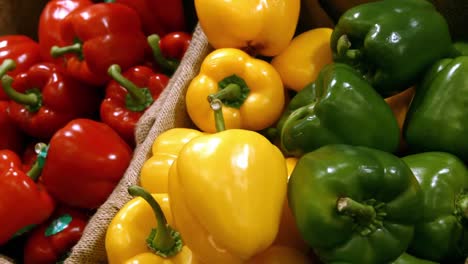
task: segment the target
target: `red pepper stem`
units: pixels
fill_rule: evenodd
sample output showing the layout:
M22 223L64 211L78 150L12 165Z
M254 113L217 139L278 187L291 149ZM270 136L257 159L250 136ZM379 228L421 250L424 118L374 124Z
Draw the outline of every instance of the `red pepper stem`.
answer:
M142 89L126 78L121 74L121 69L119 65L115 64L112 64L108 69L108 74L117 82L128 91L128 92L134 101L135 100L137 104L144 104L146 100L146 97Z
M42 169L39 164L39 162L40 161L36 160L30 170L26 173L32 180L36 182L41 174L42 170Z
M160 38L157 34L153 34L147 37L147 41L152 50L153 56L158 65L160 66L166 71L171 74L176 70L179 65L180 62L176 60L167 59L162 53L159 42L160 42Z
M15 69L16 68L16 64L14 60L10 59L5 59L1 65L0 66L0 77L4 76L7 72Z
M53 58L56 58L62 56L66 54L73 53L80 55L82 55L82 44L80 43L75 43L75 44L68 46L61 47L57 46L53 46L50 53Z
M160 206L151 194L144 189L139 186L134 185L128 188L128 192L133 196L137 196L143 198L150 205L154 212L157 222L157 227L156 232L154 236L151 240L148 240L149 246L164 257L171 256L177 254L181 249L181 241L177 241L179 237L174 237L172 233L173 229L168 225L166 218Z
M8 75L4 75L1 80L2 82L3 89L9 98L14 101L20 104L27 105L32 107L36 106L41 103L40 99L36 93L28 93L24 94L17 91L12 87L13 79L12 77Z
M226 130L225 125L225 123L222 110L222 103L220 99L215 98L208 96L208 100L210 104L211 109L215 112L214 113L215 124L217 132L220 132Z

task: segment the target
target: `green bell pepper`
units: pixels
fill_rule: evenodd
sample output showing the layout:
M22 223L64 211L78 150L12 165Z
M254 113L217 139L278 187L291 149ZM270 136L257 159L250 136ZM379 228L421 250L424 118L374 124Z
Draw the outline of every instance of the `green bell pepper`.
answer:
M454 51L455 51L454 54L455 56L452 57L464 56L468 56L468 42L462 42L460 41L458 42L453 43Z
M400 137L400 132L397 121L390 107L378 93L349 65L338 63L333 63L323 67L316 80L296 94L289 103L277 126L279 133L279 140L282 150L289 155L298 156L328 144L339 144L360 145L392 152L397 150Z
M407 253L404 253L397 259L393 262L390 264L438 264L438 263L422 259L417 258Z
M415 95L410 105L405 122L403 130L403 134L408 145L414 152L437 151L442 151L451 153L457 155L464 161L468 161L468 141L465 140L468 134L468 98L464 95L468 95L468 56L461 56L454 59L443 59L434 64L432 68L426 74L424 79L419 85L415 87Z
M415 232L413 240L409 247L408 252L415 256L434 261L448 263L457 263L468 256L468 171L462 161L452 154L441 152L426 152L407 156L402 159L410 168L420 184L423 196L423 207L420 211L423 215L422 221L415 226Z
M331 46L335 61L349 64L358 69L377 91L384 96L388 96L408 88L416 83L422 73L434 62L451 54L452 48L451 37L446 20L428 0L383 0L356 6L346 11L340 18L338 23L335 27L331 37Z
M390 153L365 147L345 145L328 145L304 155L299 159L290 177L288 184L288 202L302 237L324 263L356 263L377 264L388 263L396 259L405 252L413 236L415 224L421 220L422 195L418 182L409 168L401 159Z

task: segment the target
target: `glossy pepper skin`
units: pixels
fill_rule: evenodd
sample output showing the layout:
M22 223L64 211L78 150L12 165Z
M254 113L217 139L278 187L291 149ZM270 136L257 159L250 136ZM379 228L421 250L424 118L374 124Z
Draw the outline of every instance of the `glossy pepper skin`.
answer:
M431 261L418 258L415 257L407 253L403 253L399 258L392 262L390 263L393 264L436 264L438 263L434 262Z
M151 68L144 66L138 66L132 67L123 73L118 65L111 65L108 71L113 80L106 85L105 97L100 106L100 114L101 120L115 130L130 146L134 147L136 143L134 134L137 122L149 106L155 101L166 86L169 80L167 76L163 74L155 73Z
M264 0L266 1L259 0L253 1L245 0L233 2L227 1L195 0L195 8L199 22L208 39L209 43L216 49L223 48L237 48L245 50L254 55L275 56L285 49L293 37L298 20L300 8L300 0Z
M380 94L387 96L403 90L415 84L419 79L420 75L438 60L450 54L452 50L452 44L448 26L444 18L429 1L421 0L383 0L359 5L348 10L341 16L331 36L331 46L335 61L349 64L359 70L362 74ZM431 45L430 51L427 50L427 45Z
M172 32L168 34L161 38L159 35L155 34L150 35L147 39L148 43L151 48L154 60L158 68L161 68L164 73L171 75L175 72L178 67L190 44L192 37L192 35L185 32Z
M171 167L169 175L169 193L174 221L186 244L202 263L242 263L271 246L277 234L286 193L287 171L285 160L280 150L264 137L253 131L238 129L223 130L223 124L218 124L218 133L196 137L189 141L182 149ZM216 110L217 117L222 116L221 103L215 100Z
M88 220L88 216L82 212L74 209L60 207L48 221L42 224L31 233L28 238L24 247L24 256L23 260L25 264L43 264L56 263L61 260L67 253L80 239L86 226ZM54 229L54 232L49 231Z
M131 186L128 191L135 197L122 207L112 220L107 229L105 240L105 246L109 264L131 263L150 264L197 264L199 263L192 254L191 250L183 244L179 233L173 227L174 225L172 217L169 198L167 194L151 194L141 187L135 186ZM156 229L160 236L153 233Z
M73 11L93 4L93 2L89 0L51 0L43 8L39 18L38 27L38 40L40 48L40 54L43 60L54 62L58 65L62 65L63 59L54 59L50 53L51 48L56 45L61 46L67 45L64 39L60 28L63 20Z
M302 33L294 37L288 46L278 55L273 58L271 62L280 75L285 87L298 92L316 79L323 66L332 63L333 59L330 47L330 37L333 30L330 28L315 28Z
M11 119L9 115L9 102L7 101L0 100L0 149L8 149L13 151L18 154L22 152L25 146L26 142L26 137L24 133L17 126Z
M422 221L416 225L415 230L414 237L409 247L408 252L414 256L437 262L448 263L457 263L468 257L468 229L466 225L468 208L468 170L461 160L455 156L451 154L443 152L424 152L403 157L403 161L410 167L417 179L421 187L423 195Z
M210 105L207 101L207 97L220 99L223 104L223 112L226 129L238 128L258 131L273 125L281 115L285 102L284 88L280 76L273 66L263 60L257 59L238 49L226 48L213 51L203 60L199 74L190 82L186 95L186 103L187 111L191 119L200 130L211 133L216 131L214 117Z
M136 11L141 21L143 30L146 36L153 34L156 34L162 37L172 32L181 31L186 31L186 25L184 13L184 6L182 0L169 0L171 1L163 0L115 0L115 2L129 6Z
M174 128L166 131L157 136L152 145L151 156L144 163L141 169L140 176L140 186L151 193L168 193L168 180L170 168L178 156L180 151L184 145L194 138L195 138L204 134L202 132L194 129L186 128Z
M0 67L0 78L7 73L12 76L14 76L28 69L33 65L40 62L41 60L39 44L35 41L27 36L23 35L7 35L5 36L0 36L0 63L3 63ZM8 98L1 88L0 91L0 100L7 100ZM14 65L10 64L3 64L6 59L12 59L15 63ZM0 88L2 87L0 83Z
M406 140L411 150L420 152L427 151L442 151L451 153L456 155L466 162L468 159L468 142L461 140L468 132L468 109L465 108L464 97L459 96L468 92L468 85L466 85L468 78L468 56L461 56L453 59L443 59L434 64L430 70L426 73L422 82L417 86L414 98L410 106L405 123L404 134Z
M344 144L368 146L390 152L396 151L399 143L400 132L397 121L389 106L377 92L349 65L338 63L333 63L323 67L317 79L294 96L287 107L277 126L280 133L280 144L283 151L289 155L298 156L328 144Z
M48 219L52 214L55 208L55 203L51 196L39 185L35 182L39 176L40 172L40 167L36 166L26 173L21 168L21 160L17 154L8 150L0 150L0 184L1 188L0 197L0 226L3 226L0 230L0 246L9 241L15 234L20 233L31 225L37 225Z
M119 135L106 124L93 120L80 118L72 120L54 134L50 141L47 155L41 177L46 188L57 200L67 206L88 209L94 209L101 205L107 198L121 179L129 164L132 156L132 150Z
M55 46L51 48L51 53L52 57L56 57L65 56L65 67L68 74L81 81L93 85L104 85L110 78L107 74L108 68L113 64L118 64L124 71L133 66L138 64L143 61L145 53L146 39L141 29L141 22L136 12L126 5L115 3L98 3L74 11L64 18L61 24L60 31L66 46Z
M13 78L8 75L3 76L2 81L3 89L10 99L9 114L13 122L25 133L30 136L41 139L46 140L50 139L57 130L61 128L74 118L83 117L91 117L97 110L99 105L100 97L96 89L92 89L67 76L62 72L52 63L39 63L32 66L26 71Z
M407 248L413 236L415 226L422 218L422 193L417 180L407 165L399 158L387 152L364 147L345 145L327 145L301 157L291 175L288 185L288 197L290 206L302 236L324 263L366 263L370 264L387 263L399 257Z

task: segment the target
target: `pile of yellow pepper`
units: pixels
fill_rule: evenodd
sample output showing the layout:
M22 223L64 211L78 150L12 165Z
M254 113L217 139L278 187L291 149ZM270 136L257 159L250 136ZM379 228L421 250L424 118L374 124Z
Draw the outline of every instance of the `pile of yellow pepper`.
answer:
M298 91L316 78L321 68L332 61L330 46L331 28L317 28L294 36L299 16L300 0L232 1L194 0L200 24L214 50L204 59L198 76L193 79L188 88L186 96L187 113L198 129L184 128L173 128L159 135L152 146L152 156L145 162L140 175L140 187L133 186L128 191L136 197L125 205L114 218L107 230L105 244L109 263L203 263L207 264L220 263L226 264L235 263L286 263L293 264L317 262L300 236L287 203L287 182L297 160L293 158L285 158L279 148L258 132L274 125L278 120L287 102L287 89ZM267 57L272 60L261 59L257 56Z

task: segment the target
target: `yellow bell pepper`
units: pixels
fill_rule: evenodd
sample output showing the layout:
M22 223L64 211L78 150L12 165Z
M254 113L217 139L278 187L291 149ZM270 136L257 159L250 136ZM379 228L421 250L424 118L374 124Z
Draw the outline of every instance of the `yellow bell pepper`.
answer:
M285 87L296 91L300 91L308 84L315 81L322 67L333 62L332 52L330 46L330 40L333 29L329 28L316 28L302 33L293 38L293 39L286 49L272 59L271 63L279 73Z
M124 205L112 220L107 230L105 240L105 246L109 264L135 263L146 264L162 263L167 264L196 264L200 263L194 257L190 249L184 245L179 233L171 228L172 222L172 215L169 204L169 199L167 194L150 194L140 187L136 186L129 187L129 193L134 196L140 196L133 199Z
M237 48L250 51L254 54L258 54L266 56L274 56L280 53L289 43L294 35L299 16L300 6L300 0L247 0L225 1L201 0L195 0L195 9L201 26L207 37L210 44L216 49L223 48Z
M177 157L180 150L187 142L196 137L203 135L202 132L194 129L184 128L173 128L162 133L154 140L152 147L152 156L144 162L140 174L140 185L146 190L151 193L168 193L168 179L169 169L173 162Z
M312 259L302 252L294 248L287 247L283 246L271 246L271 247L249 260L246 264L313 264Z
M215 111L218 133L198 137L193 139L184 146L170 169L169 180L169 195L171 199L171 208L176 227L184 238L184 241L202 263L221 263L225 264L242 263L271 246L277 234L287 187L287 171L285 159L279 149L258 132L239 129L223 129L221 102L216 98L211 104Z
M192 80L187 89L186 98L186 108L191 119L200 130L207 132L216 132L215 123L210 106L206 99L208 97L221 100L223 104L223 114L227 129L238 128L257 131L264 129L274 124L279 118L282 113L285 103L285 91L280 76L271 64L263 60L254 58L239 49L226 48L215 50L206 57L202 63L199 75Z

